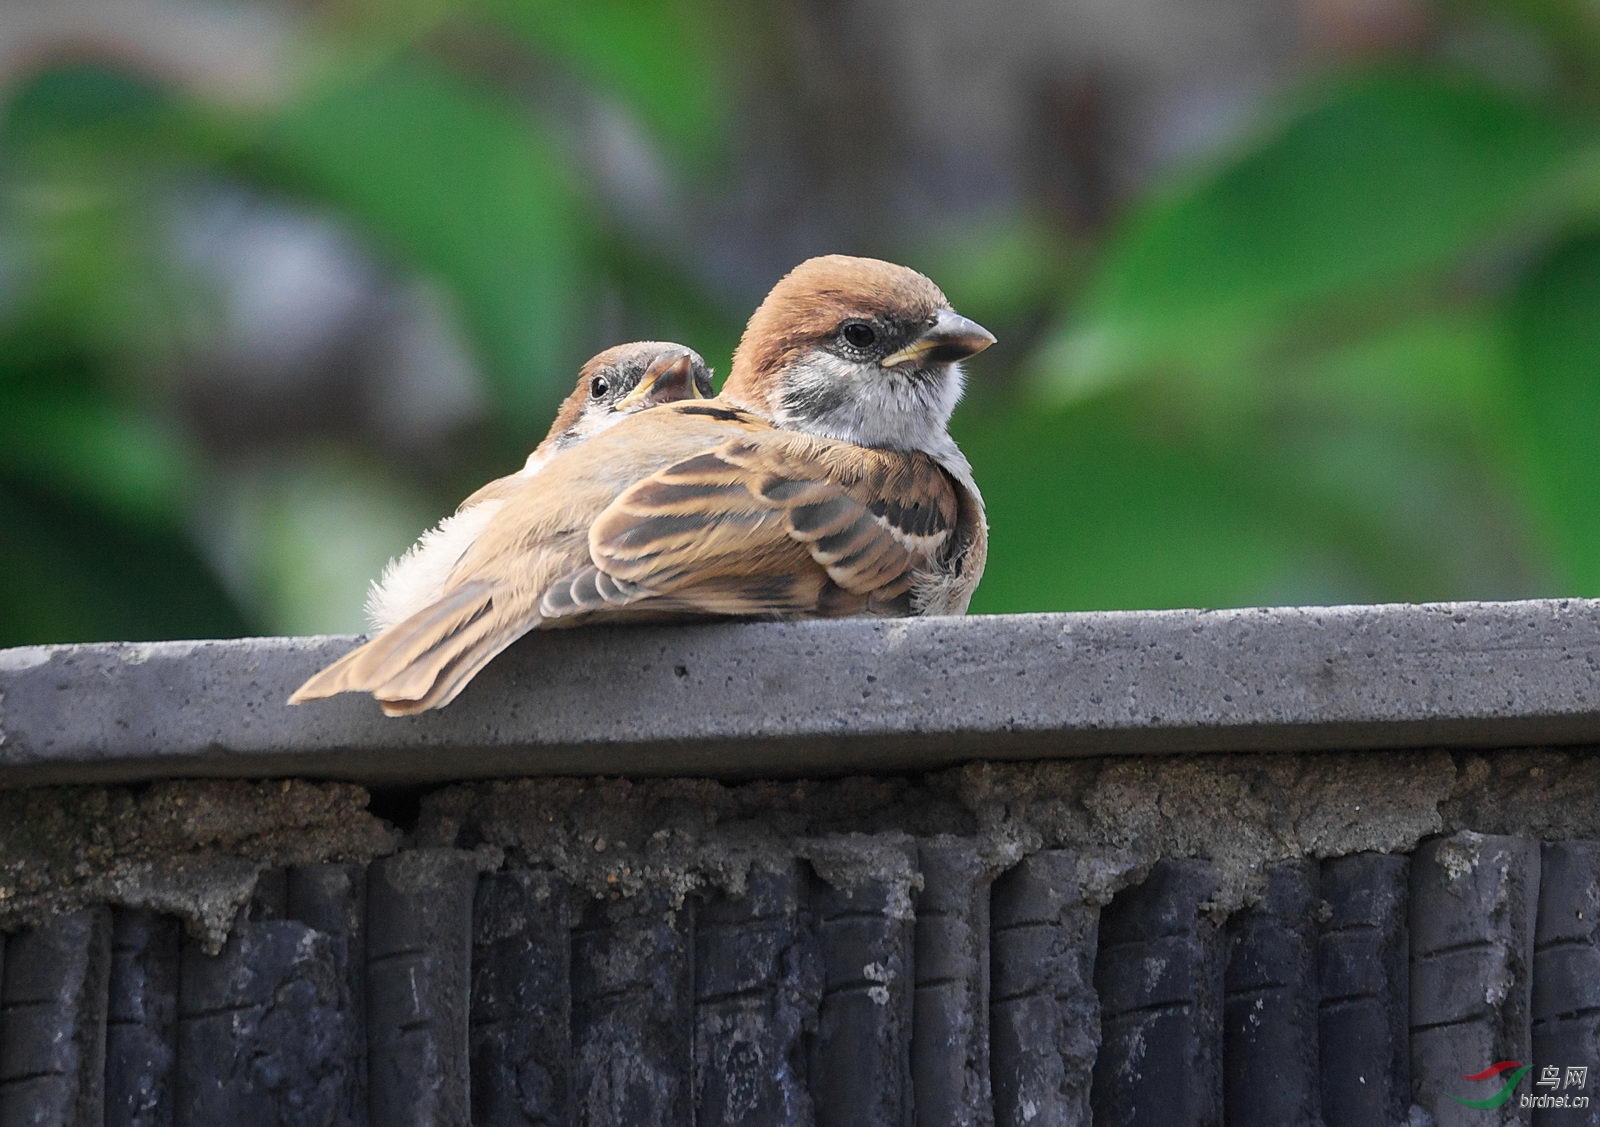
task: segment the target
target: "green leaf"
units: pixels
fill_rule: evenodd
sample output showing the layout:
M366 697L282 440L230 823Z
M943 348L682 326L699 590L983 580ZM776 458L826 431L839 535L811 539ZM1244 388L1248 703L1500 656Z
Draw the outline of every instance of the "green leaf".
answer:
M1335 413L1371 429L1394 431L1404 427L1439 431L1447 427L1471 429L1495 424L1508 363L1506 335L1498 307L1431 310L1417 314L1301 361L1302 371L1289 373L1278 385L1286 398L1324 417Z
M1339 518L1349 553L1379 582L1377 598L1406 600L1526 596L1533 563L1526 550L1523 524L1506 494L1504 393L1509 374L1508 346L1500 309L1490 306L1471 306L1418 313L1285 367L1276 383L1277 403L1265 435L1273 484L1286 498L1296 496Z
M51 492L0 474L0 524L7 528L6 581L0 584L0 647L27 644L101 640L236 637L259 631L261 623L249 621L240 613L185 534L124 520L69 494Z
M965 424L960 435L986 500L991 527L990 560L972 609L988 613L1084 609L1157 608L1327 601L1355 596L1361 589L1329 543L1331 531L1317 537L1315 514L1286 511L1245 462L1214 454L1176 436L1141 431L1131 423L1131 404L1114 398L1052 415L1025 415Z
M9 441L0 446L0 472L70 495L135 524L178 528L190 497L189 483L197 479L199 460L186 435L172 422L152 413L120 408L103 400L68 398L41 401L7 396L2 400L10 410L14 430Z
M1600 392L1600 236L1599 232L1571 239L1553 251L1529 273L1517 297L1511 316L1516 384L1523 409L1522 453L1527 481L1572 594L1600 596Z
M1549 53L1577 65L1591 83L1596 74L1596 64L1600 64L1600 22L1591 6L1572 0L1453 0L1444 7L1464 9L1486 19L1492 31L1504 36L1510 30L1534 32L1541 41L1540 45ZM1531 63L1517 54L1528 51L1527 45L1518 44L1504 54L1511 56L1511 66L1521 63L1522 69L1538 74L1537 62ZM1502 22L1507 27L1495 27Z
M261 154L294 183L326 198L385 240L392 249L440 278L458 300L463 320L490 373L517 411L542 401L541 389L566 382L564 370L579 267L574 193L553 147L539 126L450 74L396 61L343 84L335 84L284 112L262 139Z
M1508 230L1561 170L1566 151L1560 126L1541 112L1485 86L1433 74L1379 72L1335 82L1306 108L1223 166L1177 187L1132 215L1113 242L1074 327L1047 347L1036 368L1059 394L1101 385L1148 366L1192 361L1226 364L1290 313L1348 295L1378 292L1451 264L1486 239Z
M1086 255L1083 247L1030 213L1013 211L986 216L962 215L960 220L919 230L916 246L905 249L902 259L936 280L960 310L966 311L992 329L1006 320L1023 321L1033 317L1067 286L1069 280L1081 275Z
M19 85L6 106L2 124L9 145L27 148L51 145L65 137L78 144L88 138L102 144L114 144L130 134L146 136L164 125L170 101L154 82L136 74L99 65L68 63L43 69Z
M720 20L712 7L701 0L592 0L572 4L561 0L484 0L480 11L504 24L562 65L568 66L601 88L614 92L681 156L686 148L702 156L719 135L725 134L728 98L716 58L724 46Z

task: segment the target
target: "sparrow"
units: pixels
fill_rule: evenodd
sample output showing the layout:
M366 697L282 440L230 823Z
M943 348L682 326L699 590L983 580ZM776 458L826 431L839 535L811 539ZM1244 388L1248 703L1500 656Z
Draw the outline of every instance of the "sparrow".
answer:
M369 592L365 613L374 632L392 627L442 596L452 568L500 508L510 493L536 475L554 455L599 433L637 411L677 400L709 398L713 394L711 372L697 353L680 345L663 342L637 342L611 347L588 360L580 369L574 390L564 399L547 434L518 471L482 486L400 557L390 561Z
M983 568L988 540L983 505L967 461L947 431L964 386L959 362L994 343L993 334L955 312L933 281L908 268L872 259L827 256L805 261L778 283L751 317L720 396L637 413L545 462L535 485L515 485L451 571L442 596L314 676L289 699L293 704L354 690L371 693L388 715L408 715L447 705L489 661L527 631L592 623L729 616L767 618L964 613Z

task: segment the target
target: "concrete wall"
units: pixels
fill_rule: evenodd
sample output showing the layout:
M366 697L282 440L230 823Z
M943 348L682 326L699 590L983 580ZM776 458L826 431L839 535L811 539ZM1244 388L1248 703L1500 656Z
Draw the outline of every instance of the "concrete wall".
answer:
M0 654L0 976L0 1127L14 1123L851 1123L1356 1124L1534 1122L1514 1097L1492 1116L1453 1099L1483 1099L1508 1078L1462 1079L1497 1061L1600 1068L1600 768L1596 765L1600 606L1576 602L746 626L578 633L531 639L442 716L388 722L365 700L286 709L286 692L347 639L32 648ZM1600 1076L1566 1093L1599 1097ZM1538 1067L1513 1092L1537 1095Z
M418 782L494 776L606 773L750 777L925 769L969 760L1167 752L1536 745L1594 741L1600 717L1600 603L1582 600L1406 606L1066 614L558 631L527 638L495 662L451 709L410 720L386 720L369 701L347 698L290 709L282 702L305 677L354 645L350 637L28 647L0 653L0 785L204 776L314 776L369 782Z

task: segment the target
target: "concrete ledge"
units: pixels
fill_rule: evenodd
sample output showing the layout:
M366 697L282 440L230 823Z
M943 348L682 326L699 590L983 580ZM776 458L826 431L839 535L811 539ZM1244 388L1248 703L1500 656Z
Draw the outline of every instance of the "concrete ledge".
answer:
M201 776L314 776L378 783L560 774L787 776L935 767L966 760L1176 752L1600 744L1600 601L1576 599L1407 606L1053 614L917 620L737 624L552 632L527 638L495 662L450 709L415 719L387 720L363 697L289 708L282 702L300 681L354 644L348 637L45 646L0 651L0 786Z

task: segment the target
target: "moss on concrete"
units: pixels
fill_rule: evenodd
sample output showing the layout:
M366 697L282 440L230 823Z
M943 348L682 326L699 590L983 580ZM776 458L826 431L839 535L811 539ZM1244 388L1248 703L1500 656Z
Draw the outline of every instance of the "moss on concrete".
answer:
M149 908L179 916L209 947L218 947L263 870L285 865L330 860L364 860L393 851L398 842L397 832L367 811L368 792L353 785L283 781L265 782L210 781L157 783L146 788L66 787L0 792L0 929L14 930L46 915L97 902Z
M549 866L596 895L626 895L663 887L680 897L704 885L740 890L751 869L779 866L792 856L805 857L831 883L852 883L867 877L914 886L917 874L905 870L905 844L914 837L948 834L977 837L982 853L997 872L1039 848L1071 849L1082 854L1086 898L1102 902L1162 857L1204 857L1216 863L1222 879L1216 908L1229 911L1259 895L1264 865L1291 857L1327 857L1366 850L1405 851L1426 835L1466 825L1446 819L1445 806L1478 822L1488 815L1460 798L1461 768L1446 752L1399 752L1062 760L1025 764L979 763L913 780L883 778L732 785L706 780L523 780L449 787L425 800L417 837L427 843L503 850L516 865ZM1597 790L1600 774L1578 755L1561 767L1571 787Z
M1164 856L1209 858L1220 872L1216 912L1228 912L1259 897L1265 867L1283 859L1411 849L1423 837L1462 829L1549 839L1600 838L1600 757L1576 751L1384 752L1112 758L976 764L917 777L730 784L709 780L535 779L456 785L426 795L407 844L475 849L483 865L550 868L598 898L664 891L677 901L705 886L741 891L753 870L781 868L798 855L835 886L885 881L906 906L919 885L914 840L944 835L972 838L995 873L1040 848L1076 851L1086 900L1103 903ZM0 792L0 929L14 929L46 914L96 902L148 907L181 916L209 944L219 944L262 870L303 862L371 859L399 848L402 834L367 810L368 793L358 786L297 781L261 783L192 781L133 788L82 787Z

